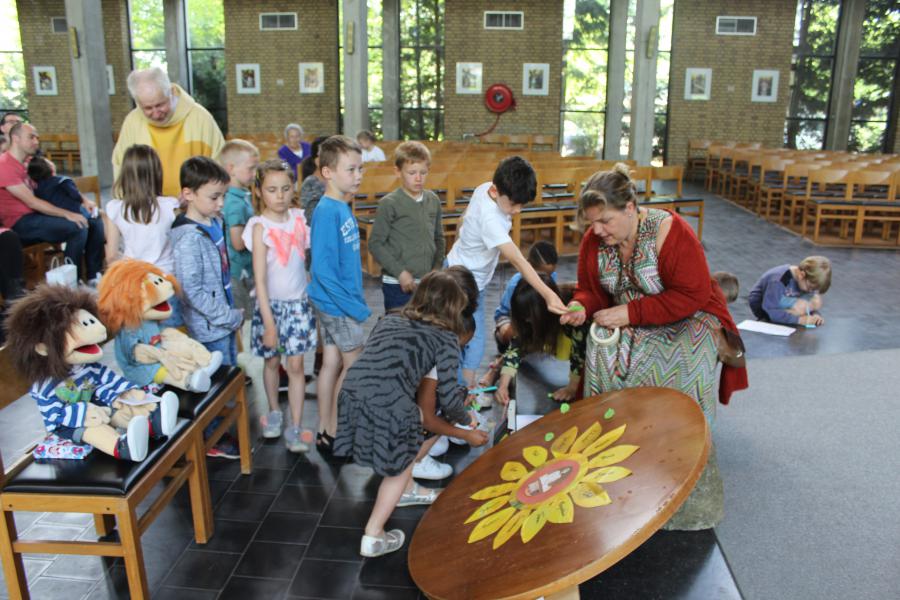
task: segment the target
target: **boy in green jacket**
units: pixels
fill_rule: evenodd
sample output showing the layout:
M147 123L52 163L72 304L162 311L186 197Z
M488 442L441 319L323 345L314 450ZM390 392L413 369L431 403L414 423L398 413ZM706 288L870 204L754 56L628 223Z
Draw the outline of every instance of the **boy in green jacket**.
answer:
M379 202L368 245L369 250L382 266L384 303L386 312L402 307L411 297L419 280L429 271L441 268L445 252L440 201L435 193L425 189L425 181L432 161L427 147L418 142L411 141L399 144L394 153L395 170L401 181L401 187L382 198Z

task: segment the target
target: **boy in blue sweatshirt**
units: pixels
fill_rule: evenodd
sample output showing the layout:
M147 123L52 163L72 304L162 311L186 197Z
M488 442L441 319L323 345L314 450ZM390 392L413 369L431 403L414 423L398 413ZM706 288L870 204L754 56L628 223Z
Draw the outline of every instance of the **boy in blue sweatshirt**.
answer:
M362 182L362 155L360 147L352 139L335 134L319 146L319 165L321 174L326 181L326 189L313 214L311 226L311 281L308 288L308 295L315 308L323 346L323 364L317 380L317 395L319 410L319 423L316 443L319 450L330 451L337 425L337 395L347 371L360 354L364 340L363 322L371 315L363 294L359 231L357 222L348 203Z

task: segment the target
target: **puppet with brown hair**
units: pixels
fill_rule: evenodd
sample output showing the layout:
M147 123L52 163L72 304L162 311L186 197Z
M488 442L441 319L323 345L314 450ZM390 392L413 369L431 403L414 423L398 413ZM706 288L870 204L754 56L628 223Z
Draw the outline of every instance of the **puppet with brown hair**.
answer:
M125 376L142 387L152 383L169 385L192 392L207 392L211 385L211 377L222 363L222 356L220 351L210 352L201 344L175 328L161 328L159 323L171 317L172 311L169 301L175 294L178 284L175 278L150 263L138 260L128 259L115 262L104 275L98 288L100 316L116 337L116 359Z
M159 398L145 393L134 384L98 362L102 355L101 345L107 338L106 328L97 317L97 305L91 292L62 286L42 285L14 303L6 323L10 355L15 366L32 385L30 393L39 405L47 431L77 443L87 443L116 458L139 461L147 457L148 438L167 436L174 430L177 418L178 399L171 391Z

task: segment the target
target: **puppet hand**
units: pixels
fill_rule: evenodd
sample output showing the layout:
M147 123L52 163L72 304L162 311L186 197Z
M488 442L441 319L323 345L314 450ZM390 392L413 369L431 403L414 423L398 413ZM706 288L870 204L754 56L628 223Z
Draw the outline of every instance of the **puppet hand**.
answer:
M83 427L95 427L110 423L111 413L111 409L108 407L97 406L96 404L88 403L83 423Z

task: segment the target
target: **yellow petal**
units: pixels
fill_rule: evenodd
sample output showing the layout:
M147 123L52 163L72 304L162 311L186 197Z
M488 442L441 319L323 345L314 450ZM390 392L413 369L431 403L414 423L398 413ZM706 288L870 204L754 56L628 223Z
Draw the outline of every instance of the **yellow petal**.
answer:
M469 523L483 518L495 512L500 509L508 503L509 497L507 494L490 500L482 505L472 513L465 523Z
M599 422L596 422L579 436L569 451L571 453L578 453L596 440L600 435L602 431L602 427Z
M504 464L500 474L501 478L506 481L517 481L529 473L528 469L520 463L515 461L509 461Z
M620 445L609 449L593 457L588 464L588 468L594 468L601 467L617 463L625 459L638 450L639 446L631 445Z
M560 436L556 438L551 446L551 452L557 457L568 453L570 448L577 437L578 430L577 426L573 426Z
M486 487L471 495L470 498L476 500L485 500L507 494L517 487L517 483L506 483L502 484L499 484Z
M523 455L527 462L535 467L539 467L545 463L548 455L547 449L541 446L528 446L523 451Z
M498 531L513 515L518 510L511 506L490 516L489 516L478 523L473 529L468 539L468 543L474 543Z
M588 508L606 505L612 502L606 491L599 485L595 483L583 481L573 488L570 494L574 503L581 507Z
M524 522L521 528L521 538L524 544L532 539L543 527L547 522L546 507L541 507L530 514Z
M584 477L582 481L588 481L596 483L607 483L617 481L626 477L632 474L632 471L626 468L618 466L612 466L608 467L604 467L590 473Z
M493 549L497 549L517 533L523 523L531 512L528 508L525 510L520 510L515 516L508 520L495 537L493 543Z
M550 522L555 523L572 523L574 516L574 505L569 495L564 493L553 498L547 505L547 517Z
M589 445L582 453L587 456L590 456L608 447L620 438L623 434L626 428L625 423L622 426L610 431Z

